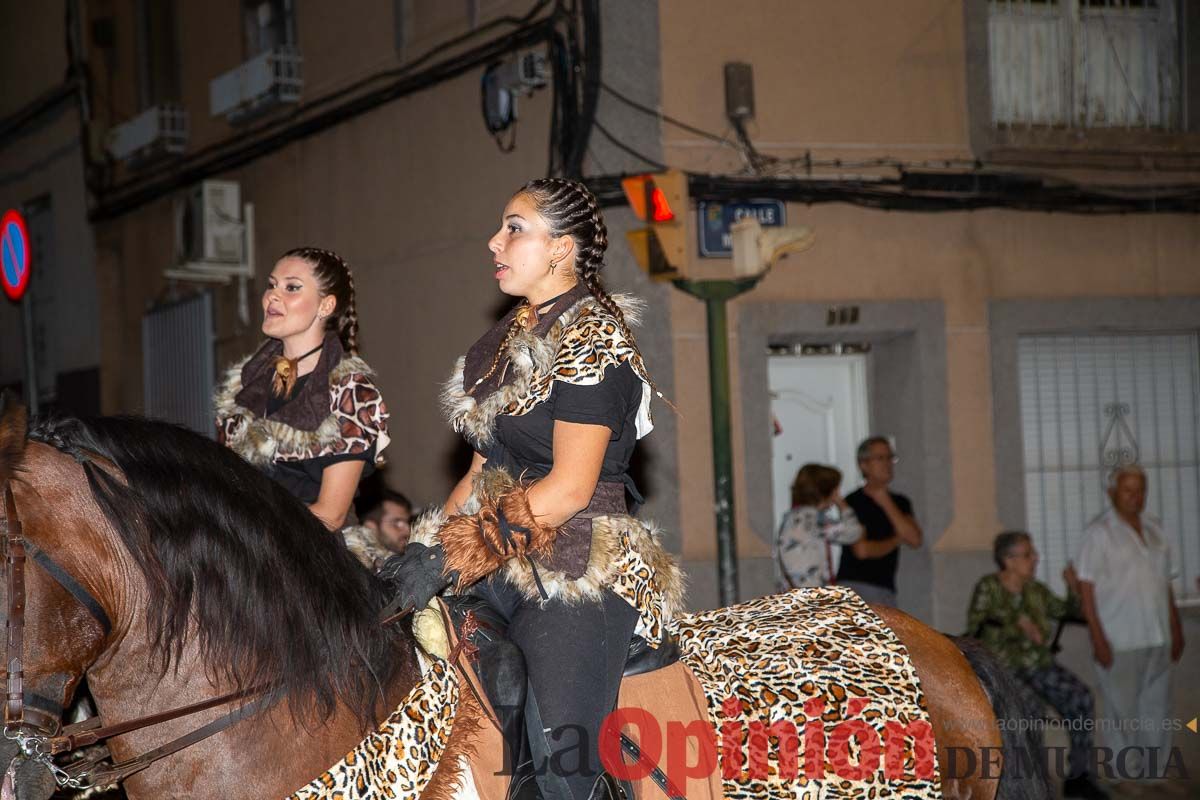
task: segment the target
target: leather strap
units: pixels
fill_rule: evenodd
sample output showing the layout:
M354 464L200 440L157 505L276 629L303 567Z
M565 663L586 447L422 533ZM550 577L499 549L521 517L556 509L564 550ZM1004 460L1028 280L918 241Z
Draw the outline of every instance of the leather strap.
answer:
M6 650L7 694L4 712L5 725L20 725L24 720L23 668L22 664L25 598L24 566L25 562L25 550L21 523L18 516L10 483L6 480L4 485L5 505L5 516L3 533L8 591L8 603L6 625Z
M101 626L106 637L112 632L112 625L108 615L98 601L72 576L49 556L32 542L26 542L26 548L30 557L51 576L54 580L74 597L79 603L85 607Z
M622 750L631 756L635 761L651 767L649 776L670 800L687 800L683 793L653 761L649 759L635 742L625 734L621 732L620 736Z
M203 711L241 699L261 698L265 691L263 687L254 687L229 693L186 706L106 726L96 727L96 717L63 728L62 734L49 740L49 749L52 754L59 754L92 744L100 740L148 727ZM248 708L255 703L251 703L240 708Z
M280 698L276 692L259 695L249 702L186 734L135 757L105 768L93 769L98 761L86 761L79 766L73 765L66 770L74 777L85 776L92 786L106 786L120 782L156 762L218 733L245 719L249 718L273 705ZM125 726L110 726L96 730L98 737L116 735L115 729ZM223 702L229 702L229 696L215 699ZM220 703L207 700L206 707ZM202 709L190 706L190 712ZM183 714L174 714L170 719ZM143 727L154 723L146 722Z

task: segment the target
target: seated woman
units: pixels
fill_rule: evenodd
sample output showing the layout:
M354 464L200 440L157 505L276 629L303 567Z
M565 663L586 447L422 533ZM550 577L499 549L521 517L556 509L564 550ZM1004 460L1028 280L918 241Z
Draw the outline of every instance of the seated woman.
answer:
M1010 531L999 534L994 541L993 555L999 571L981 578L974 590L968 614L968 634L979 638L997 658L1023 682L1055 709L1069 728L1068 778L1064 783L1064 797L1107 798L1087 773L1093 737L1087 721L1093 717L1094 703L1090 691L1078 677L1054 661L1051 649L1051 623L1078 614L1078 579L1071 565L1062 573L1070 592L1067 599L1058 598L1046 585L1034 579L1038 556L1028 532Z
M358 323L352 274L344 259L331 251L305 247L286 251L275 264L262 299L264 318L261 330L268 338L257 352L232 367L215 399L218 440L272 476L307 506L333 532L355 524L352 502L361 479L373 471L388 443L387 411L369 366L357 354ZM355 553L365 564L387 553Z
M853 544L862 536L863 530L853 511L840 495L841 471L831 466L812 463L803 466L798 472L792 486L792 507L783 518L776 538L776 559L780 572L778 584L781 591L798 588L818 587L834 583L835 571L832 546Z

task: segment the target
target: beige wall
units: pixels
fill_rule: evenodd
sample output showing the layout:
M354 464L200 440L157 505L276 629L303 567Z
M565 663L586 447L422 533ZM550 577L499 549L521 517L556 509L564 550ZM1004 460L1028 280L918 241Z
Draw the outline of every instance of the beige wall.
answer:
M840 204L789 206L789 224L812 226L818 242L809 252L781 263L750 295L733 303L733 316L753 303L773 301L841 303L929 298L944 303L952 486L931 488L951 493L954 515L948 531L929 531L938 551L985 549L999 526L996 503L987 301L1002 298L1200 295L1200 222L1188 215L1070 215L997 210L930 214L880 211ZM783 1L746 4L665 0L661 3L663 112L715 133L734 137L724 116L723 62L738 60L753 64L757 115L748 128L760 150L780 157L810 153L814 159L926 161L969 158L963 4L933 0L896 3L879 0L816 6ZM672 301L678 403L692 435L680 436L679 451L685 557L710 560L714 551L704 306L679 294ZM666 163L694 171L738 173L743 169L738 151L669 126L663 132ZM772 530L753 530L746 513L745 460L771 455L744 451L737 390L733 393L739 548L744 558L765 555ZM1071 176L1130 182L1167 181L1161 174L1094 171ZM867 166L836 168L818 167L820 175L889 174ZM696 269L711 269L712 262L698 262L693 241L691 258ZM733 382L739 381L734 340ZM852 341L853 327L840 333ZM1169 180L1200 177L1174 174Z

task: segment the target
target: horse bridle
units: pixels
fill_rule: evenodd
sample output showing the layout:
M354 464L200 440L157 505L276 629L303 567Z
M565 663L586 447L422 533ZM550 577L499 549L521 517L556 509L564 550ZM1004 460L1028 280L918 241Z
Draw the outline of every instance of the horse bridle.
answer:
M46 766L59 786L80 789L117 783L161 759L213 735L271 706L279 697L265 686L240 690L194 704L116 724L101 726L99 716L62 727L60 703L24 689L23 662L23 643L26 602L25 567L28 553L57 583L90 612L108 637L112 630L111 621L101 604L71 575L32 542L25 539L10 482L3 481L5 516L0 522L7 586L6 652L5 665L7 674L3 737L16 742L20 751L8 768L5 780L7 789L19 759L24 758ZM157 748L120 763L107 766L99 764L107 755L81 760L61 769L52 758L107 738L134 731L243 699L249 700L228 713Z

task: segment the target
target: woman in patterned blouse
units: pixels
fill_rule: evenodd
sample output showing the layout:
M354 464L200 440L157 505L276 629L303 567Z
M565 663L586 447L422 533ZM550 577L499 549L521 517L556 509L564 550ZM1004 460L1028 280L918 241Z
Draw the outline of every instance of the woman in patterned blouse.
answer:
M833 583L835 574L833 545L851 545L862 536L863 530L853 511L840 495L841 471L831 466L812 463L803 466L798 472L792 486L792 507L784 517L776 538L776 558L779 571L779 590L785 591L789 589L819 587Z
M388 413L370 367L357 355L358 321L353 275L347 262L333 251L303 246L282 254L268 277L262 299L263 315L262 332L267 338L257 352L232 366L214 400L219 441L271 476L299 500L332 531L341 531L352 551L368 566L387 555L355 518L352 503L360 481L383 462L382 453L388 443Z

